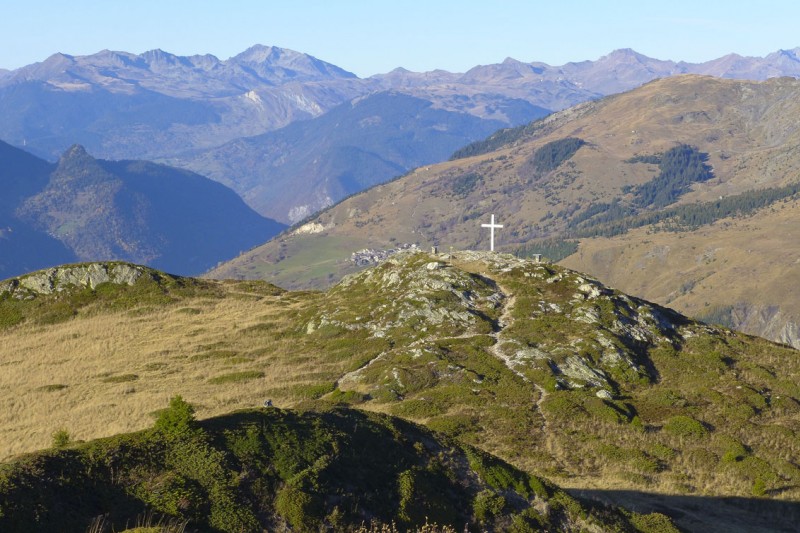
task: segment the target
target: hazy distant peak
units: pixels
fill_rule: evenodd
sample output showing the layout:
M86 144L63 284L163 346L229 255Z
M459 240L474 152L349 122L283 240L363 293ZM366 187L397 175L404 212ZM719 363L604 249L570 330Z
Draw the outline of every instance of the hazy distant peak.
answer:
M786 60L799 61L798 53L800 52L800 48L793 49L787 50L782 49L772 53L766 56L767 59L783 61Z
M257 44L231 58L234 62L245 63L254 63L259 64L266 63L273 64L283 57L295 57L305 55L294 51L282 49L278 47Z
M88 169L98 166L98 161L88 153L82 145L78 144L74 144L61 155L56 166L56 174L60 180L66 180L70 181L90 178L90 181L96 181L97 176L90 176L94 172L89 172ZM75 169L83 169L76 173Z
M653 61L653 59L641 54L630 48L621 48L613 51L609 54L600 58L598 62L608 61L627 62L636 62Z
M255 67L259 70L270 69L284 69L289 78L297 76L302 78L315 77L322 75L326 77L349 78L356 78L357 76L334 65L318 59L310 55L292 50L273 46L267 46L256 44L227 61L234 64L243 64Z
M31 67L37 70L42 70L53 71L65 69L75 64L75 57L70 55L64 54L59 52L52 55L40 63L36 63L30 66Z
M59 52L57 52L48 57L43 63L67 62L72 62L75 60L75 56L70 55Z
M175 62L178 58L178 57L168 52L166 52L160 49L155 49L144 52L141 57L149 62Z

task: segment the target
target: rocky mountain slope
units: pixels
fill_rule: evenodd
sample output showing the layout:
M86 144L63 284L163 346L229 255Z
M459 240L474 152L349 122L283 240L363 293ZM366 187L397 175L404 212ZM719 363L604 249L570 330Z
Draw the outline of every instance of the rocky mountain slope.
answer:
M504 228L497 233L498 247L521 254L540 252L557 259L575 252L580 240L585 260L571 263L636 294L644 294L694 316L706 317L715 309L748 309L742 316L770 315L766 320L748 318L728 323L784 341L799 342L792 332L800 320L791 286L795 261L783 252L794 249L791 216L800 170L796 147L800 140L793 121L800 83L788 78L749 82L685 75L656 81L630 92L577 106L519 128L505 130L459 151L451 161L417 170L405 177L348 199L311 220L308 225L254 250L212 272L210 276L264 278L286 287L325 286L355 268L349 256L360 249L389 249L406 242L449 249L488 247L489 232L480 227L493 212ZM720 248L713 240L724 232L731 252L716 251L722 259L692 272L689 265L702 265L705 251ZM785 206L783 231L769 231L778 207ZM758 272L758 291L741 282L742 272ZM641 261L630 261L626 251L635 241ZM610 244L600 239L643 228ZM669 262L656 258L665 245L673 251ZM757 245L746 244L759 233L770 238ZM711 270L722 284L703 283ZM697 250L676 244L690 242ZM737 222L751 216L753 224Z
M37 155L52 158L74 143L79 143L102 157L117 159L150 159L196 147L215 146L239 137L258 134L281 127L295 120L313 117L363 92L360 81L351 73L307 55L289 50L258 45L224 62L210 55L183 57L156 50L137 55L124 52L103 51L89 56L54 55L44 61L11 72L0 80L2 126L0 137L15 145L24 144Z
M0 278L6 278L36 268L81 260L121 259L132 260L183 274L199 273L278 233L284 226L272 220L263 218L247 207L235 193L220 184L187 171L142 161L106 161L94 159L80 146L71 147L54 166L27 153L2 143L0 147L0 182L6 192L0 202Z
M104 268L80 266L22 277L0 296L0 360L6 369L0 376L0 442L8 455L45 447L60 427L74 439L86 440L151 427L153 414L177 393L193 404L200 419L261 406L269 398L277 408L328 409L332 404L392 415L424 425L462 443L495 454L516 467L602 501L634 504L643 512L658 510L688 530L777 531L797 523L800 475L797 467L800 360L795 349L693 321L668 309L611 289L589 276L562 267L486 252L398 253L376 267L346 278L327 292L287 292L263 282L194 280L144 272L133 283L86 282L86 272ZM76 280L42 284L61 289L48 295L36 280ZM497 471L504 487L517 485ZM325 462L305 473L326 472Z

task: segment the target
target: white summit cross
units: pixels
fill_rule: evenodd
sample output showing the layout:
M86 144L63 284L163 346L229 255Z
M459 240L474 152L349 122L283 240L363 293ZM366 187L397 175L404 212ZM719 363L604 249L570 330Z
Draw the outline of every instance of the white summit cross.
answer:
M491 216L491 222L488 224L481 224L481 227L490 228L490 251L494 251L494 232L495 228L503 228L503 225L495 224L495 217L493 213Z

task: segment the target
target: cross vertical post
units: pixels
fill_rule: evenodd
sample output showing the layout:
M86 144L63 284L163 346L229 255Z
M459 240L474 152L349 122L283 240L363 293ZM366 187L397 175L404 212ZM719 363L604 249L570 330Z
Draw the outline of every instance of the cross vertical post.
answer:
M495 224L495 217L493 213L491 216L491 220L489 224L481 224L481 227L490 228L490 251L494 251L494 232L495 228L503 228L503 225Z

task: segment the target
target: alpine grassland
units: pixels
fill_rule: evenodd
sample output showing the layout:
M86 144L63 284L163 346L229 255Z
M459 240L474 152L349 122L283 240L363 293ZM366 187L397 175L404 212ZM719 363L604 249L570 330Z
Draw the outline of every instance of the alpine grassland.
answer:
M282 521L294 530L313 530L376 515L386 525L422 527L426 522L461 529L466 522L486 529L553 528L552 506L562 505L571 526L593 518L621 520L640 530L659 530L667 521L622 517L553 491L557 485L602 501L638 505L647 493L672 499L649 509L671 510L678 526L697 517L685 511L702 497L708 510L733 498L764 500L762 507L743 507L728 517L748 527L781 504L778 523L797 518L800 444L800 362L793 348L692 320L672 310L619 292L588 276L559 266L489 252L404 253L347 278L326 292L290 292L260 281L197 281L152 274L131 284L65 285L46 295L29 289L38 278L9 285L4 297L20 318L0 331L1 397L0 437L9 471L20 472L75 471L75 482L85 484L99 471L84 461L106 461L110 495L125 492L126 518L153 508L168 518L223 530L252 530ZM442 439L465 454L461 460L436 451L437 462L401 462L407 452L390 448L413 432L437 431L413 442ZM185 425L179 436L169 434L163 409L178 395ZM482 480L467 497L438 484L450 479ZM345 480L364 500L346 501L328 484ZM388 442L346 441L371 424ZM131 477L119 484L120 469L107 461L130 461ZM51 305L71 310L46 319ZM463 474L442 474L444 466ZM8 480L5 487L29 486ZM548 505L535 504L547 493Z

